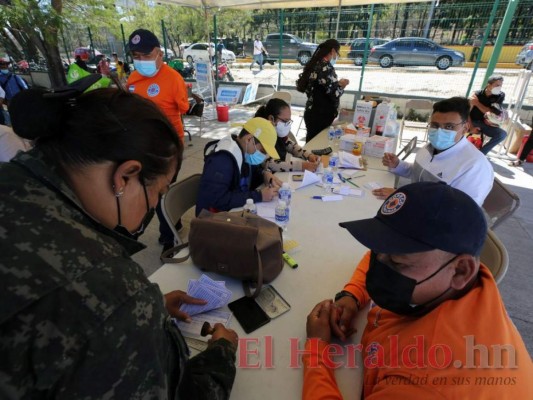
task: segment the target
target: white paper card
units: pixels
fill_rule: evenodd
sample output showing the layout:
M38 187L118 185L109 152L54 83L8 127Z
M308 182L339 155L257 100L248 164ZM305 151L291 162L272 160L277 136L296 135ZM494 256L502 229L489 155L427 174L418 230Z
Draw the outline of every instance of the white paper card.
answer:
M343 197L340 195L325 195L327 196L322 196L322 198L321 198L323 202L335 201L339 201L343 200Z
M379 182L367 182L369 183L365 183L364 186L365 187L371 190L373 190L383 188L383 184L382 186Z
M307 170L304 171L304 176L302 182L294 189L299 189L316 183L320 182L320 177L318 176L314 173Z
M364 191L360 189L354 189L350 187L346 186L341 186L341 187L333 189L333 193L338 194L344 196L358 197L362 197L364 195Z

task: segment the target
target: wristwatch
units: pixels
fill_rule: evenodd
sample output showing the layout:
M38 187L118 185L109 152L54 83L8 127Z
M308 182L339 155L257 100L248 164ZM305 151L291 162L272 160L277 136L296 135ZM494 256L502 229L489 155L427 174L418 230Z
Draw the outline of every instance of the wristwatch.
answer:
M342 298L345 297L350 297L354 300L356 304L357 310L360 310L360 303L358 299L351 293L345 290L342 290L336 294L334 299L335 301L336 302Z

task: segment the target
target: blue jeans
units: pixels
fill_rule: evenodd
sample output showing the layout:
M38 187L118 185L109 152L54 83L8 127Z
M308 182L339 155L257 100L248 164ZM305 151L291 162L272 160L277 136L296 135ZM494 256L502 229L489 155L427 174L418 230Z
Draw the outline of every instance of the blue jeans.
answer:
M262 54L257 54L253 55L253 59L251 65L250 64L250 69L253 67L256 62L259 64L260 70L264 69L263 68L263 54L261 53Z
M487 144L483 146L480 150L483 154L487 154L497 145L505 139L507 135L506 131L498 127L489 126L483 121L472 121L472 123L475 127L480 128L481 133L491 138Z

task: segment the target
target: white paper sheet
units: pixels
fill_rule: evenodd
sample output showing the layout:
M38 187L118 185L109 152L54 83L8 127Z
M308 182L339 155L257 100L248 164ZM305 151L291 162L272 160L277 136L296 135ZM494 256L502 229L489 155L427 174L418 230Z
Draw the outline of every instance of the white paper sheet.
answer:
M343 151L339 153L339 165L341 168L362 169L363 169L363 166L361 161L361 157L352 154L344 151Z
M315 184L321 181L320 177L314 173L307 170L305 170L303 180L300 182L291 182L291 189L299 189L310 185Z

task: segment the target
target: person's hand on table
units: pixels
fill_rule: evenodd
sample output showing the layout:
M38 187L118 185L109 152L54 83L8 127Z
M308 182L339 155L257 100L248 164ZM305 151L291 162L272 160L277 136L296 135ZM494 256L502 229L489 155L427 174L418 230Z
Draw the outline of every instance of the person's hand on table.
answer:
M382 164L387 167L390 168L395 168L398 166L400 161L398 157L393 153L384 153L384 155L382 159Z
M306 329L307 333L307 338L317 338L329 343L331 339L330 317L333 307L333 301L329 299L321 302L316 305L308 316L307 319Z
M344 89L350 82L349 79L343 78L339 80L339 86Z
M165 299L165 305L167 310L171 316L176 318L181 321L190 322L190 316L186 313L179 310L182 304L186 304L205 305L207 301L198 298L194 298L188 295L184 292L180 290L175 290L164 295Z
M392 188L382 188L378 189L372 190L372 194L376 196L378 199L383 200L384 200L394 192L395 192L396 189Z
M303 169L306 170L313 172L315 172L318 167L318 162L316 162L304 161L302 164Z
M262 200L263 202L267 202L278 196L279 187L275 187L274 185L273 187L267 186L269 187L265 187L261 190Z
M314 163L319 163L320 161L320 157L312 153L307 157L307 161Z
M277 187L281 187L283 182L273 174L273 173L269 171L265 171L263 176L264 178L264 184L270 186Z
M208 340L208 346L220 339L225 339L229 341L233 346L235 352L238 345L238 335L234 330L225 328L223 324L219 323L216 323L213 328L214 330L211 339Z
M357 331L353 326L357 315L358 309L355 300L349 296L344 296L334 303L332 311L330 315L330 322L332 333L339 338L344 341Z

